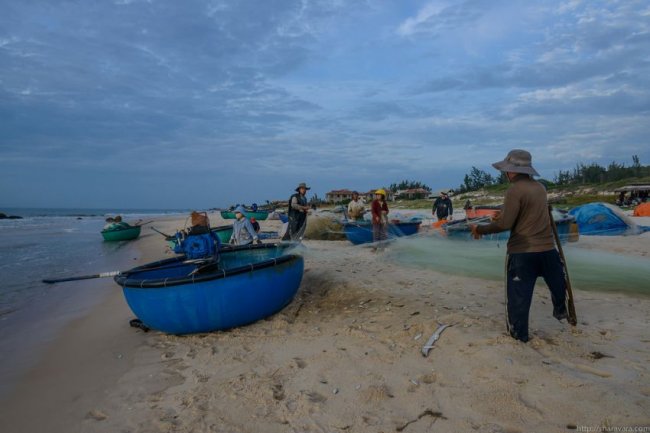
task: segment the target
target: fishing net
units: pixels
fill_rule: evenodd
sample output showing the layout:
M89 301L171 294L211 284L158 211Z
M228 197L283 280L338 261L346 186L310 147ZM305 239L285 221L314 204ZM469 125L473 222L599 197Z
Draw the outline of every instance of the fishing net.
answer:
M503 281L507 239L499 240L456 240L430 234L396 239L387 252L387 258L402 265L428 269L449 274ZM640 293L650 295L650 258L630 256L595 250L590 250L571 245L565 245L564 250L573 287L583 290L618 291L632 293Z
M327 216L322 216L315 215L307 217L307 226L305 230L304 237L305 239L314 240L345 240L346 237L343 231L343 227L341 223L335 219Z

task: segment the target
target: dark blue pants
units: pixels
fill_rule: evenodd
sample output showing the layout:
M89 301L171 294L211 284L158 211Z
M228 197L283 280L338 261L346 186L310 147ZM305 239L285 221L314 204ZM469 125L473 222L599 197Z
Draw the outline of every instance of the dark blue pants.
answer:
M509 254L507 261L506 289L507 321L508 330L513 338L526 342L529 340L528 325L530 308L535 284L538 277L543 277L550 291L553 305L553 315L558 319L566 317L566 283L564 271L558 251L555 249L544 252Z

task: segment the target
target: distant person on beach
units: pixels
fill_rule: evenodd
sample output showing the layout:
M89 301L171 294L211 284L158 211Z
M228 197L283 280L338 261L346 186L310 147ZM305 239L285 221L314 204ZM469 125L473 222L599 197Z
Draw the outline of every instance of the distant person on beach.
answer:
M245 210L243 206L240 206L235 209L235 220L233 224L233 232L230 239L230 244L237 245L247 245L253 242L257 243L261 243L255 230L251 222L245 215Z
M481 225L471 224L470 228L475 239L479 239L481 235L511 230L507 246L506 271L506 322L508 331L513 338L525 342L529 341L529 314L535 283L539 276L543 277L550 290L553 307L553 316L559 320L568 318L566 302L566 284L563 264L555 245L548 208L546 189L531 176L540 176L532 166L531 153L517 149L509 152L505 160L492 164L496 169L506 173L510 184L505 196L501 213L489 224Z
M384 189L378 189L375 193L375 198L371 204L373 235L373 242L385 241L388 237L388 218L387 216L389 212L388 206L386 200L386 193Z
M306 221L308 213L310 209L306 197L306 193L310 188L304 183L300 183L295 190L296 192L289 198L288 217L288 227L282 239L285 240L293 240L291 241L301 240L306 228Z
M353 220L362 220L365 210L365 203L363 199L362 199L357 191L353 191L351 200L348 204L348 208L347 210L349 218Z
M447 191L440 191L439 196L434 200L432 208L432 215L437 216L438 221L446 220L448 221L452 220L453 210L452 202L448 195Z

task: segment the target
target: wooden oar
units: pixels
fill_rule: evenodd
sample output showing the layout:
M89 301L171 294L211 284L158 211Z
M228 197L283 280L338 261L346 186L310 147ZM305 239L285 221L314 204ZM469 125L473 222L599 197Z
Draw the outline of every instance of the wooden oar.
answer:
M130 271L112 271L97 274L56 279L43 279L42 282L48 284L53 284L61 282L75 281L80 280L113 277L119 275L127 275ZM195 264L199 266L206 263L210 263L214 262L214 257L206 257L208 258L190 259L177 262L177 266L181 266L189 264ZM154 267L143 269L142 270L150 271L159 269L170 265L163 265L165 266Z
M48 284L52 284L62 282L90 279L110 277L113 277L121 274L121 271L112 271L110 272L106 272L98 274L88 275L83 276L71 277L56 279L43 279L42 282Z
M169 235L158 230L154 227L153 226L149 228L153 229L152 230L166 237L167 238L172 238L175 236Z
M564 271L566 285L568 317L568 322L573 326L577 326L577 318L569 275L565 257L563 251L560 240L556 224L552 214L552 206L548 207L552 230L561 260Z

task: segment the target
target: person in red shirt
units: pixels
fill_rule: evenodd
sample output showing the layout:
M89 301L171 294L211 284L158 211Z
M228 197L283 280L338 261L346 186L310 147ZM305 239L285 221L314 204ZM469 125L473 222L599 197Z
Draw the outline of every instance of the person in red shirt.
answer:
M386 200L386 193L384 189L378 189L375 193L375 198L371 205L373 232L373 242L385 241L387 238L388 220L387 215L389 211Z

